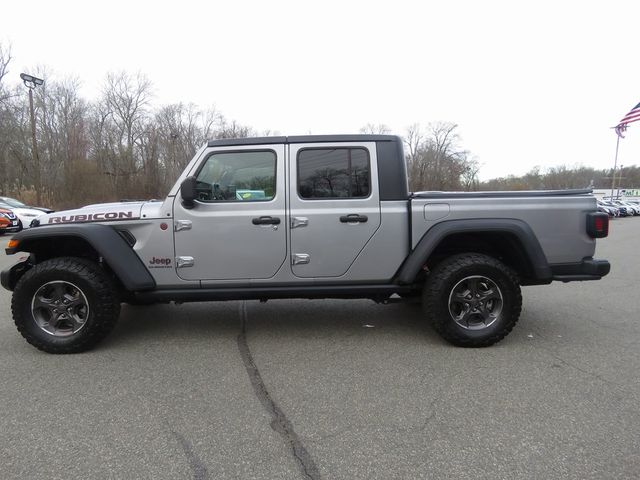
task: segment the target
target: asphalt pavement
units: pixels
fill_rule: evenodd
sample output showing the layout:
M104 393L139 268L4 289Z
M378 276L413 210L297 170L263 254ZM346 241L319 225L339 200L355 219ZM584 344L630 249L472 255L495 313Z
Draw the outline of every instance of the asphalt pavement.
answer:
M83 479L92 478L145 479L419 479L426 478L485 479L638 479L640 471L640 218L612 220L610 237L599 242L597 257L610 259L613 272L603 280L523 288L524 306L520 322L505 340L487 349L460 349L444 343L423 320L419 306L405 304L377 305L371 301L295 300L208 303L141 307L123 306L121 320L112 335L91 352L61 357L40 352L26 343L14 328L10 313L10 292L0 291L0 479ZM3 255L0 268L11 262Z

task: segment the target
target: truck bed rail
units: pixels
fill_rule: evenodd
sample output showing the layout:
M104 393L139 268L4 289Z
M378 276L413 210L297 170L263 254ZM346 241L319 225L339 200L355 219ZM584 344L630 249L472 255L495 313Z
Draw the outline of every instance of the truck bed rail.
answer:
M410 194L410 198L502 198L525 197L542 197L565 196L583 195L592 194L593 189L569 189L567 190L551 190L507 191L478 191L464 192L458 191L454 192L440 191L426 191L414 192Z

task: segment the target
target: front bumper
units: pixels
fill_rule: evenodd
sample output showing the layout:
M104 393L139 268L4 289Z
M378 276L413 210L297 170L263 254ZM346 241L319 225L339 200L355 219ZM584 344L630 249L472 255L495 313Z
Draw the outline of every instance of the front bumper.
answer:
M5 269L0 272L0 283L6 290L12 291L20 278L23 274L33 266L30 262L28 258L21 258L17 263L12 266Z
M602 260L587 258L578 263L550 265L553 275L553 280L565 282L575 281L598 280L607 275L610 271L611 265L607 260Z

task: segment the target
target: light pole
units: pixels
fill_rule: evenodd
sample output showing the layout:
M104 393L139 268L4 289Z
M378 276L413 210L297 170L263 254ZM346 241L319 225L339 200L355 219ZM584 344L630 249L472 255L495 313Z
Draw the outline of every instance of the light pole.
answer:
M620 188L623 177L623 171L624 165L620 165L619 171L619 175L617 185L617 199L620 200Z
M621 137L621 133L618 133L618 131L616 128L617 138L615 154L614 166L612 174L612 178L611 195L610 199L613 201L614 190L615 186L616 172L618 158L619 142ZM621 131L624 132L624 130Z
M37 150L35 117L33 99L33 91L36 87L44 84L44 80L21 72L20 76L28 90L29 95L30 115L32 135L32 154L35 172L35 177L36 201L39 206L41 203L41 176L38 151Z

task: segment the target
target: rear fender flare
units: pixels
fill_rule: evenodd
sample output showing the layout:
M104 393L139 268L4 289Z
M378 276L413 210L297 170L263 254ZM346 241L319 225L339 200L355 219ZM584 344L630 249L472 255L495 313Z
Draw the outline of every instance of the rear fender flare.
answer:
M543 250L534 232L526 222L518 219L460 219L444 221L435 225L426 232L397 272L395 278L396 283L403 284L413 283L416 277L436 247L449 235L460 233L503 233L515 236L519 241L530 264L532 273L536 280L545 281L550 281L553 275ZM473 251L473 246L469 245L469 251Z

